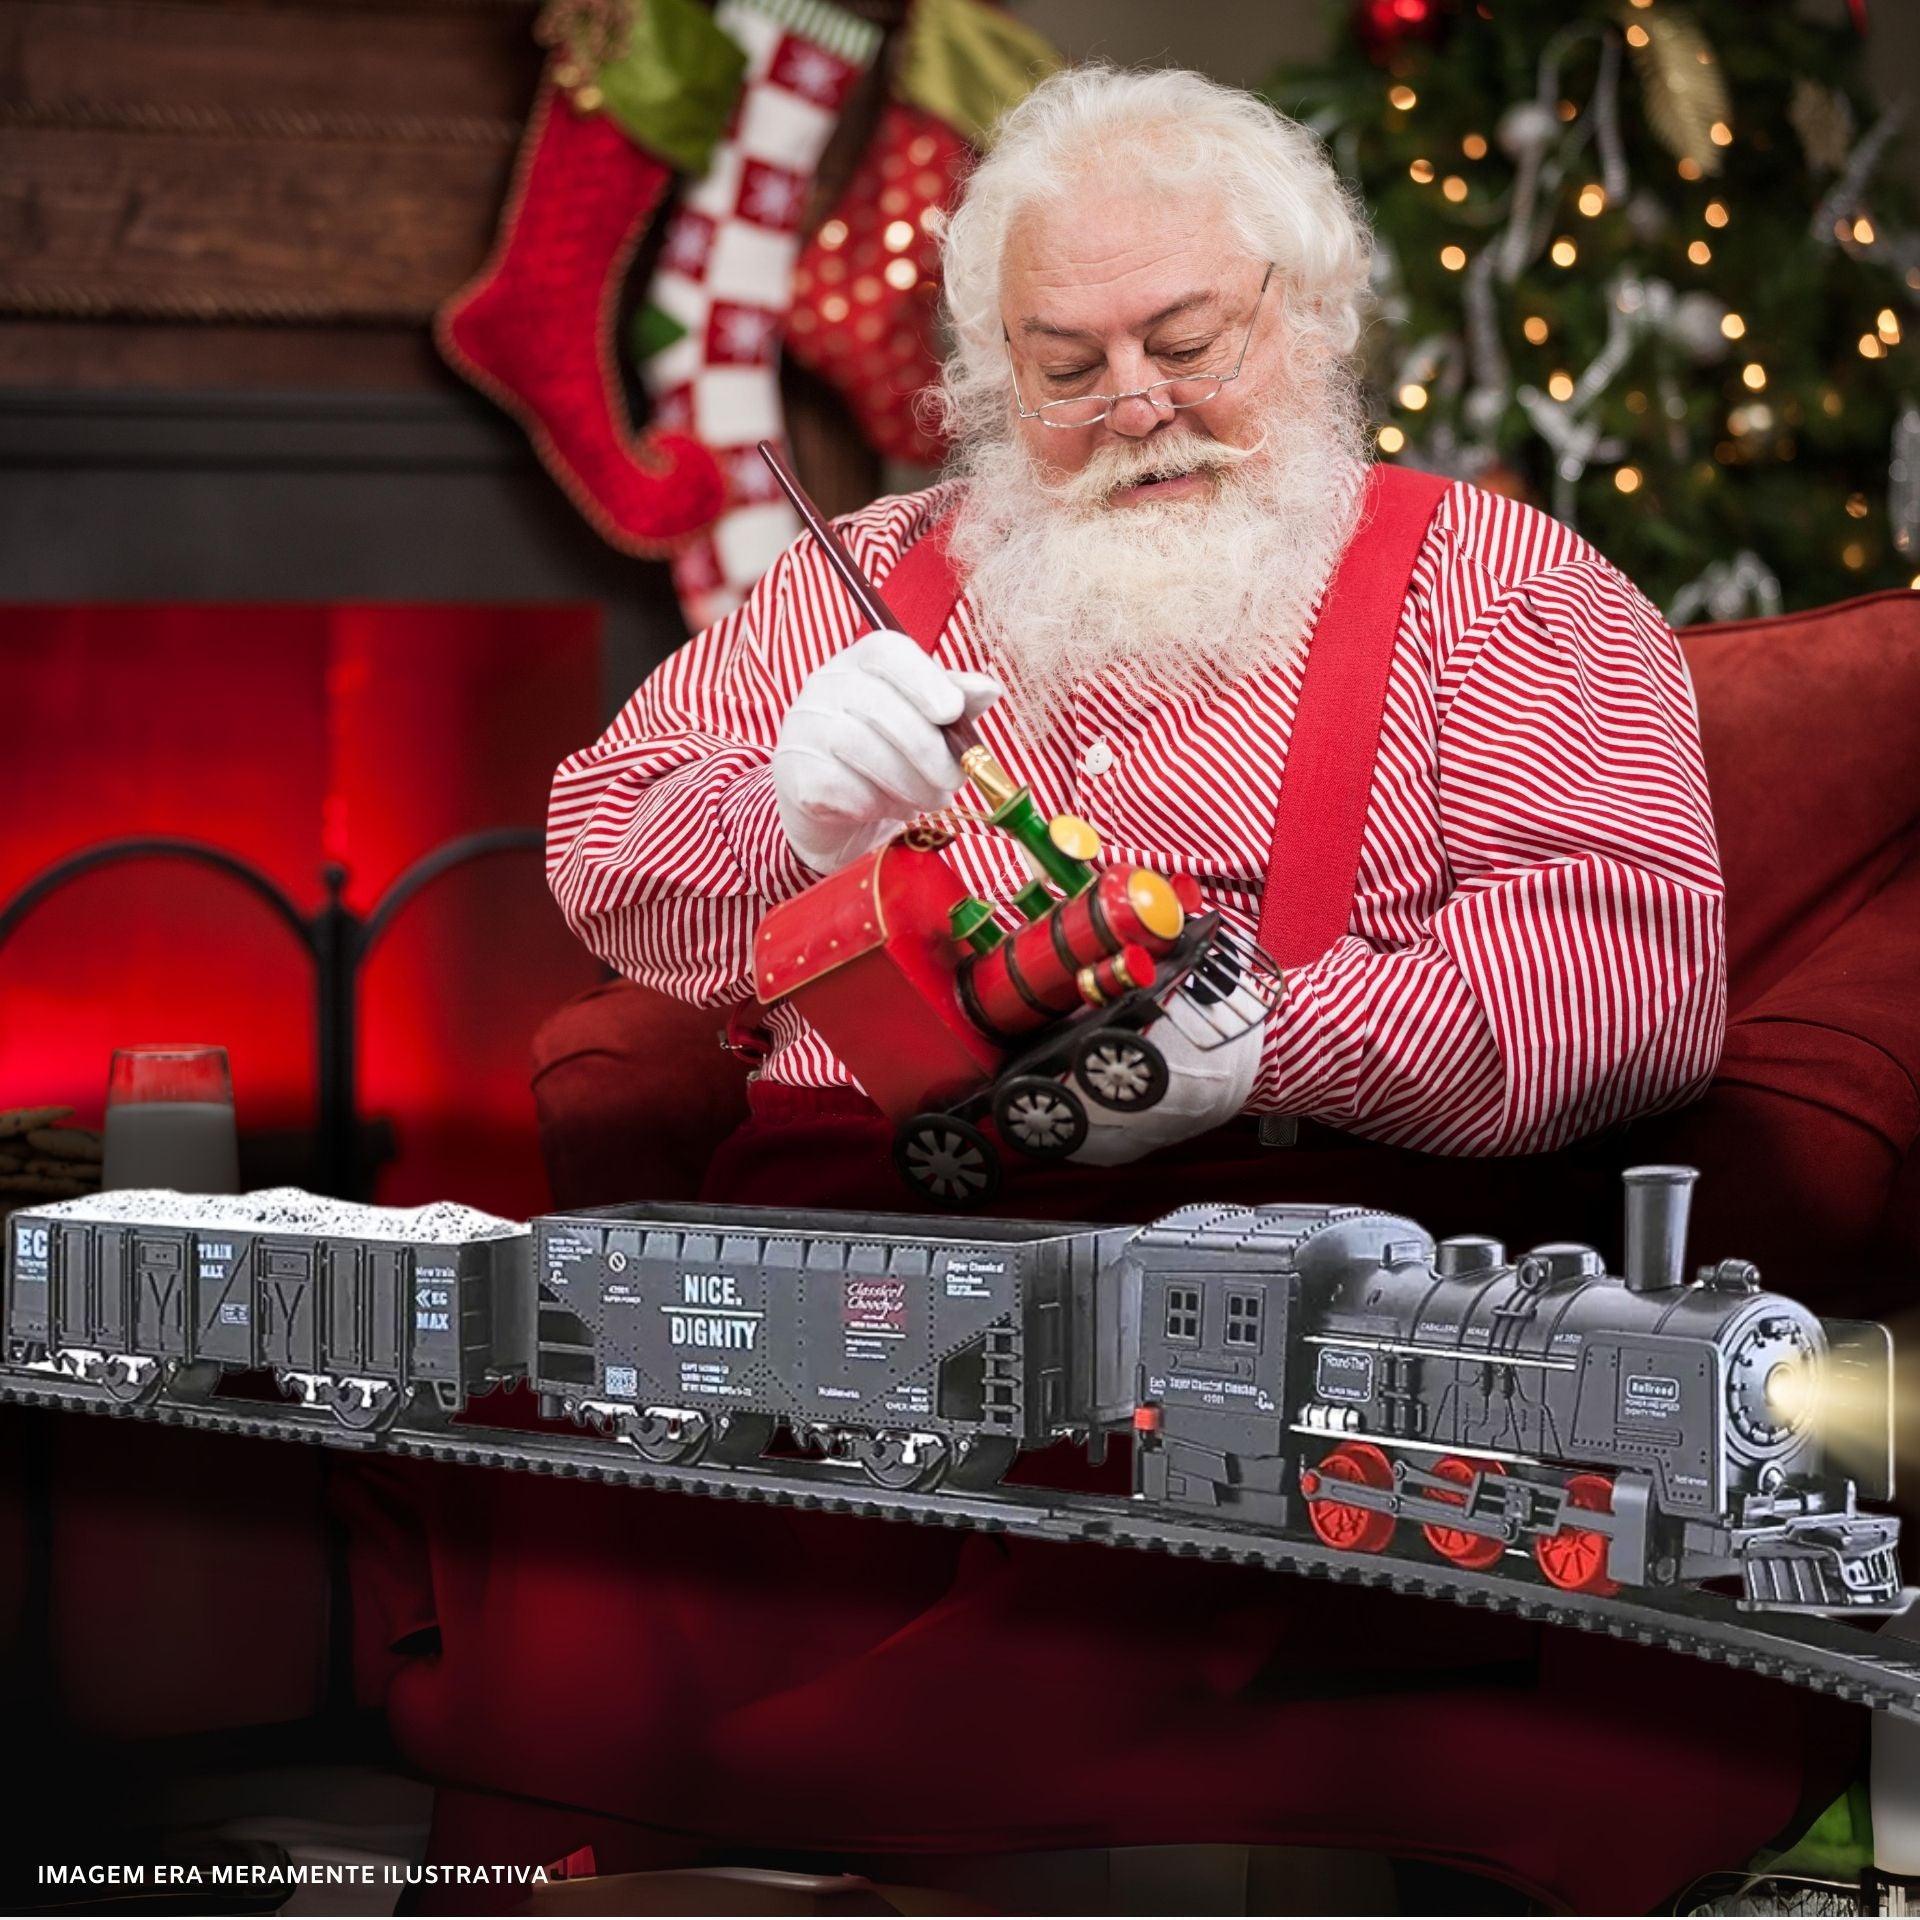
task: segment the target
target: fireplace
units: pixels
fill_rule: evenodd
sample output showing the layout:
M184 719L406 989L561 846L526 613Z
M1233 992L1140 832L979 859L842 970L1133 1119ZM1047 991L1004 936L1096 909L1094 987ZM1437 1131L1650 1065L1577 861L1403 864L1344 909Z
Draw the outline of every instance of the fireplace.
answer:
M0 898L4 904L63 860L85 868L0 924L0 1106L61 1102L97 1122L110 1048L127 1040L217 1039L231 1052L246 1177L361 1190L402 1205L442 1196L522 1214L545 1202L526 1073L529 1036L546 1011L599 976L546 895L537 846L549 775L680 632L662 569L620 559L576 523L510 431L465 395L119 395L0 396ZM119 849L126 838L195 843Z

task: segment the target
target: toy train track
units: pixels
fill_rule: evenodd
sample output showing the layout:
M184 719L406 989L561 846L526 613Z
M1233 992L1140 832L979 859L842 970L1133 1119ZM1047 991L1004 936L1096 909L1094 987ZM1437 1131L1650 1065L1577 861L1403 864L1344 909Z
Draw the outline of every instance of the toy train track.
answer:
M1747 1671L1920 1723L1920 1658L1894 1657L1872 1633L1824 1617L1744 1614L1708 1592L1674 1591L1613 1598L1524 1586L1494 1574L1352 1553L1204 1517L1174 1519L1146 1502L1017 1486L976 1494L896 1492L871 1485L832 1463L794 1460L753 1468L658 1465L613 1441L468 1425L397 1426L380 1435L353 1433L325 1414L266 1403L158 1399L133 1407L92 1385L0 1375L0 1402L142 1420L196 1430L537 1474L1060 1542L1085 1542L1265 1568L1309 1578L1377 1587L1659 1648Z

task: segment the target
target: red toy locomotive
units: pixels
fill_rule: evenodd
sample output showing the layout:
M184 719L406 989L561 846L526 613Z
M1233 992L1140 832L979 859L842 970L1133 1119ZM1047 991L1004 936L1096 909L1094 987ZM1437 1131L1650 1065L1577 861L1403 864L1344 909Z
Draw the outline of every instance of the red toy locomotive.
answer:
M1149 1109L1168 1091L1169 1066L1149 1030L1167 1016L1197 1045L1211 1048L1239 1036L1279 1000L1279 971L1202 907L1196 883L1138 868L1100 867L1094 830L1072 814L1045 819L1031 795L977 742L964 749L961 763L991 810L985 817L1022 844L1040 871L1013 900L1022 924L1009 930L989 902L971 895L942 852L953 832L938 816L915 822L886 844L769 912L755 936L755 987L762 1004L792 1001L896 1126L895 1162L905 1180L924 1196L952 1205L980 1205L998 1189L1001 1164L987 1123L1002 1145L1038 1159L1070 1156L1088 1136L1088 1101L1119 1112Z

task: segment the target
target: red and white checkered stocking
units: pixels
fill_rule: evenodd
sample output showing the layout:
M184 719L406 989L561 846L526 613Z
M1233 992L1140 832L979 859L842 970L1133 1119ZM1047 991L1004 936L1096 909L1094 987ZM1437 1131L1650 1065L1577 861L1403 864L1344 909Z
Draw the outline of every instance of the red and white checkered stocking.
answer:
M879 29L825 0L722 0L715 19L749 56L746 79L732 126L704 177L690 186L670 223L650 298L686 332L645 363L659 429L688 431L714 452L729 485L729 502L718 521L674 558L674 577L684 611L696 631L731 610L801 528L754 450L758 440L782 438L778 369L806 200L820 158L851 88L878 48Z

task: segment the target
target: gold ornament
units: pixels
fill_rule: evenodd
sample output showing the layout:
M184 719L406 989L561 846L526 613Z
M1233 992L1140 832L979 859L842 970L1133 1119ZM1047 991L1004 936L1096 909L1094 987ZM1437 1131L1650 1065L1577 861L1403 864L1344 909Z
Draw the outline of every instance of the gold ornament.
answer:
M1802 75L1796 79L1787 115L1799 139L1808 165L1816 170L1837 172L1846 164L1851 152L1855 124L1853 111L1845 94Z
M1059 53L1039 32L980 0L921 0L909 11L902 35L895 84L899 97L944 121L976 147L985 150L996 122L1043 78L1064 64Z
M534 39L554 51L553 79L569 93L581 113L597 112L605 100L593 76L624 53L633 26L632 0L548 0L534 23Z
M1732 113L1726 81L1706 36L1692 20L1666 7L1641 16L1647 39L1630 50L1644 92L1646 116L1656 136L1688 173L1718 174L1721 167L1721 148L1713 134L1717 122L1731 127Z

